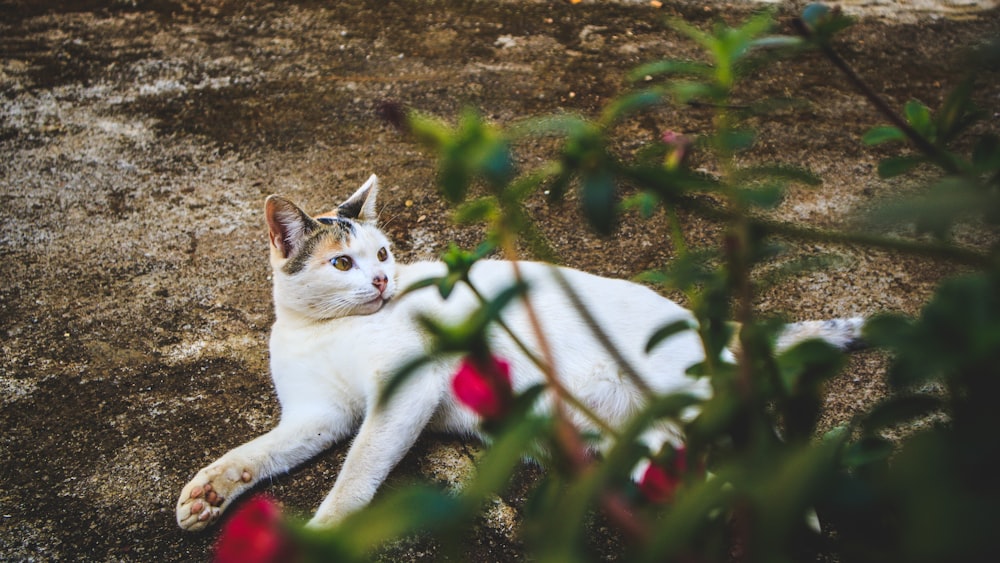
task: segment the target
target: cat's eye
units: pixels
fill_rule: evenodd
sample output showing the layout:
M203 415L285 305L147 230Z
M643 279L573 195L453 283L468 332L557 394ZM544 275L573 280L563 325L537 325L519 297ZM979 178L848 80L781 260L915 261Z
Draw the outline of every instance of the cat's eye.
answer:
M383 262L387 260L388 258L388 253L387 248L383 247L378 250L377 255L378 260Z
M331 260L331 264L337 269L341 271L346 271L350 270L353 266L353 261L350 257L346 256L339 256Z

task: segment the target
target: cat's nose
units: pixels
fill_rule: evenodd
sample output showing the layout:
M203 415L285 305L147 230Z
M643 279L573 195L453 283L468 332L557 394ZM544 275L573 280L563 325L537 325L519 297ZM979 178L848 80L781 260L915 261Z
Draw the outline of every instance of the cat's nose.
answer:
M372 282L373 286L377 288L380 294L384 293L387 286L387 276L383 274L379 274L374 277Z

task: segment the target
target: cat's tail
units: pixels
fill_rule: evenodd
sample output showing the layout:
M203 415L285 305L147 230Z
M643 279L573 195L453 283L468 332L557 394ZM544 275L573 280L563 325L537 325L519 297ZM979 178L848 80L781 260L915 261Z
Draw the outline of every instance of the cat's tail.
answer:
M861 317L843 318L816 321L806 321L791 323L785 326L784 330L779 333L776 343L776 350L780 352L806 340L817 339L824 341L844 351L853 351L863 349L867 347L861 333L866 319Z
M821 340L843 351L854 351L863 349L868 347L863 339L861 332L866 319L861 317L841 318L818 321L803 321L786 324L779 333L775 345L776 352L781 352L805 341L815 339ZM737 355L740 347L738 335L738 324L734 324L736 331L728 346L729 351Z

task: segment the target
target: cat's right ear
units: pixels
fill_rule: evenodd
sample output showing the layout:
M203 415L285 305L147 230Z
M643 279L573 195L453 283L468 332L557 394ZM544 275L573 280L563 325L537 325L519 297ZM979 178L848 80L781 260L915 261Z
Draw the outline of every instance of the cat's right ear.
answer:
M378 177L373 173L364 184L346 201L338 206L337 213L341 217L351 219L355 219L362 222L373 222L377 219L376 206L376 201L378 189Z
M286 198L276 195L271 195L265 201L265 214L269 229L269 236L272 247L276 249L283 258L288 258L298 249L308 234L314 230L317 225L315 221L295 204Z

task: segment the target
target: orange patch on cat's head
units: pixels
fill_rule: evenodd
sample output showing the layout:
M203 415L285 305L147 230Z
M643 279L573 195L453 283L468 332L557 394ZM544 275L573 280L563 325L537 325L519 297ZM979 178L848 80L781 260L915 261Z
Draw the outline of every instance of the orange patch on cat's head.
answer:
M340 218L338 211L335 209L330 211L313 216L313 218L317 220L322 222L323 219L336 219Z
M353 224L349 221L338 219L328 223L318 222L314 223L315 227L304 239L299 249L281 267L286 274L292 275L301 271L313 264L323 263L331 258L344 252L350 241L353 230Z
M346 251L349 241L348 235L342 237L334 236L324 236L317 238L314 246L311 250L311 253L314 258L325 262L332 256L341 254Z

